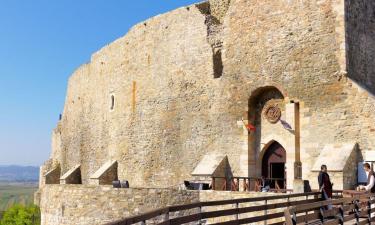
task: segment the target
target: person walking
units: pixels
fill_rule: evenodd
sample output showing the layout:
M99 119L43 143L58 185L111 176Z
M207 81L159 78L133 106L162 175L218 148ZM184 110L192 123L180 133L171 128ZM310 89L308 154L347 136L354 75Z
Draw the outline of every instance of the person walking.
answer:
M321 170L318 177L319 189L322 194L323 201L324 200L328 200L332 199L332 189L333 185L330 180L330 178L327 172L327 166L325 165L321 165ZM332 205L328 205L328 209L332 209Z

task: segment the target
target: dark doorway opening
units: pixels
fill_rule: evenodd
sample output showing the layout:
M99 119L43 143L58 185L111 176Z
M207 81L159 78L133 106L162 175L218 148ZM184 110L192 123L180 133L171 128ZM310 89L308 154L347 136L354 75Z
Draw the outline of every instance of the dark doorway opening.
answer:
M263 156L262 163L262 176L269 180L271 188L279 188L283 189L286 188L286 173L285 169L286 157L286 152L284 148L277 142L273 142L266 150Z

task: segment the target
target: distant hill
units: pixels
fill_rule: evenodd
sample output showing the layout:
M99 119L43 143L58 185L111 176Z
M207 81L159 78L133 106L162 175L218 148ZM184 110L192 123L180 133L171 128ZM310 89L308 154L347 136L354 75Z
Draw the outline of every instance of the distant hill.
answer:
M29 166L20 166L13 165L9 166L0 166L0 182L37 182L39 179L39 167Z

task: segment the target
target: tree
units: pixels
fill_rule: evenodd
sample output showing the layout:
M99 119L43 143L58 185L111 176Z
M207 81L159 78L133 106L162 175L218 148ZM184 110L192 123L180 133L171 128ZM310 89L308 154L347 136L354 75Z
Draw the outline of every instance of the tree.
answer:
M38 206L34 205L26 206L18 205L14 205L5 211L2 219L0 225L39 225L40 223L40 210Z

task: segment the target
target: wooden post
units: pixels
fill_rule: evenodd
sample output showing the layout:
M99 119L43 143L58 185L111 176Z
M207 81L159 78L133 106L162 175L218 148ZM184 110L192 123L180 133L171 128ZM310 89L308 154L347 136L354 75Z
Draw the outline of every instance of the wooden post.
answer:
M201 221L202 215L202 206L199 206L199 223L197 224L202 224L202 219Z
M355 216L357 224L359 223L360 215L360 209L359 202L360 201L356 200L355 201L354 205L355 203L355 207L354 211L355 209L354 213L355 211Z
M367 202L368 208L367 212L368 210L368 224L372 225L371 224L371 207L370 196Z
M339 216L338 214L339 221L341 225L344 225L344 217L343 202L339 209Z
M289 209L288 208L284 210L285 220L285 224L288 225L296 225L295 214L296 213L293 213L293 217L291 214Z
M265 209L264 214L266 216L268 212L267 209L267 198L265 201L265 207L266 205ZM267 225L267 219L264 220L264 225Z
M168 207L168 212L166 213L165 213L164 217L164 221L168 221L169 220L169 209Z
M235 179L233 178L231 178L230 183L230 189L231 191L235 191L236 187L235 186Z
M305 213L306 217L308 215L308 211L306 211ZM308 195L306 195L306 200L308 200ZM306 202L306 204L307 204L307 203Z
M239 213L238 209L239 207L239 203L237 202L236 201L235 206L237 210L237 213L235 217L236 221L237 220L239 219Z
M294 162L295 167L294 170L295 168L294 178L297 179L302 179L302 166L300 154L300 107L299 102L295 102L294 105L294 120L295 140L295 164Z
M227 188L227 180L228 179L224 178L224 182L222 187L222 191L223 189L225 191Z

